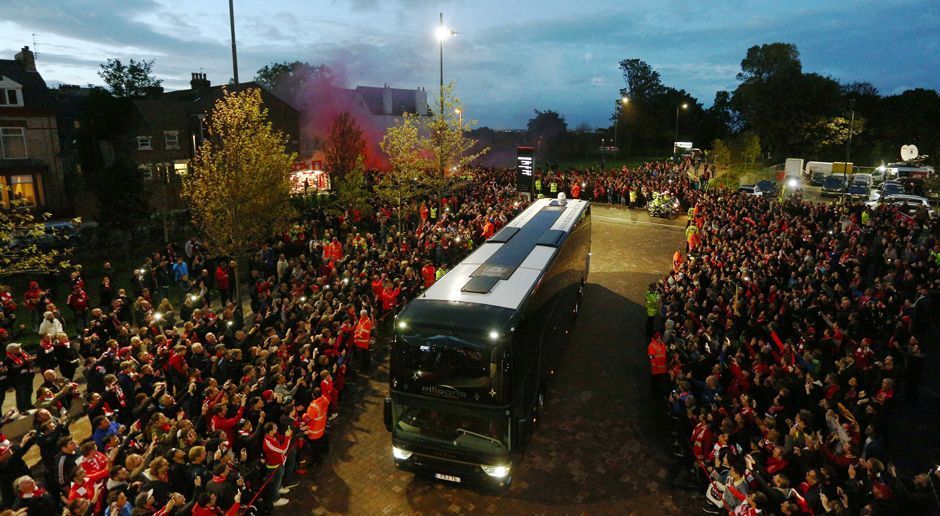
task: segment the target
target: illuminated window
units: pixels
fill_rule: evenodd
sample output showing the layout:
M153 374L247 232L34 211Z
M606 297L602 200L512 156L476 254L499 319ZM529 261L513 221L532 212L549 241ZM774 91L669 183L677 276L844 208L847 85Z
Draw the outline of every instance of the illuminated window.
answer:
M189 168L188 161L183 160L179 160L174 162L173 166L174 172L176 176L186 176L189 172Z
M2 155L4 159L28 159L24 128L19 128L0 128L0 147L2 147Z
M179 139L177 131L164 131L165 143L165 149L179 149Z
M146 180L151 180L153 177L152 165L148 163L149 164L140 164L138 167L141 173L141 176Z
M152 144L150 136L138 136L137 139L138 150L152 150Z
M32 175L16 175L10 177L11 193L13 199L22 203L27 206L36 206L36 193Z

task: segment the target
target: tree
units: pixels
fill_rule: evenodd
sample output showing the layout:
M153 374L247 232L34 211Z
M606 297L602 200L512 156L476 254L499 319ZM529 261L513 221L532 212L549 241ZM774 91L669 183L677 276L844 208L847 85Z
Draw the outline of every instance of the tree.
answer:
M380 144L382 151L388 155L391 168L381 178L374 188L376 195L385 203L398 206L400 218L401 207L423 191L421 183L430 176L427 172L435 166L435 162L425 150L426 142L422 137L417 115L405 112L399 123L387 130Z
M714 163L721 166L726 166L730 164L731 158L731 152L728 146L720 139L715 139L712 143L711 158Z
M547 151L550 154L557 154L555 151L557 143L568 134L567 122L564 117L557 112L552 110L539 111L534 109L535 116L528 121L527 126L527 132L528 140L537 145L543 152Z
M741 71L737 76L738 80L745 82L761 81L765 82L776 76L785 75L798 75L802 73L802 68L797 47L793 44L780 42L750 47L741 63Z
M291 165L296 161L296 154L286 152L286 138L281 132L273 130L262 102L260 90L255 87L235 93L224 91L208 118L208 137L199 148L193 162L193 173L183 182L183 195L190 205L195 225L201 230L209 250L219 255L231 257L237 262L250 250L251 245L279 233L287 228L295 213L289 201ZM235 284L238 290L239 275L236 267Z
M266 65L257 71L254 79L259 84L283 98L293 101L297 99L297 94L312 82L320 82L324 84L332 85L335 79L335 74L326 64L314 65L299 61L291 62L277 62Z
M44 274L69 267L67 259L71 252L69 248L50 248L40 247L39 243L56 237L54 232L47 230L43 221L50 218L50 213L44 213L37 218L22 200L14 200L10 207L0 208L0 278L24 273ZM80 219L73 219L73 224L80 224Z
M134 164L124 159L119 159L99 172L95 173L90 185L93 187L98 206L99 220L103 225L127 231L149 216L148 195L140 172Z
M351 209L357 209L364 213L371 209L370 198L370 192L366 186L365 169L363 162L363 156L359 154L352 168L345 174L334 179L331 179L335 196L335 201L334 205L341 210Z
M479 146L477 141L467 136L467 132L476 125L476 120L466 119L462 116L464 109L461 101L454 93L454 83L447 83L442 91L443 112L435 113L427 123L427 130L429 138L425 140L424 149L437 166L439 177L444 178L448 170L455 171L462 170L487 152L488 148Z
M619 64L627 87L623 90L621 90L621 94L629 97L631 102L642 102L643 100L651 98L662 93L663 89L659 73L652 68L649 64L640 59L633 58L621 60Z
M113 95L117 97L129 97L133 98L151 96L162 92L162 80L155 77L152 72L154 60L136 61L132 58L126 66L118 59L108 59L106 63L100 65L101 70L97 73L107 85Z
M353 169L362 158L366 148L366 143L362 132L351 115L344 111L335 117L332 121L324 149L326 162L331 174L335 177L342 177Z

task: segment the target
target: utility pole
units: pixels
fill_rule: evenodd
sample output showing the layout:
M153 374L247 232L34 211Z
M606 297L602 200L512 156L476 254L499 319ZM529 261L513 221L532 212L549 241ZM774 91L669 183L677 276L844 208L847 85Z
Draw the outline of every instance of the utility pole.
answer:
M854 120L855 116L854 107L855 99L850 99L850 129L847 142L845 162L843 168L844 186L845 192L847 192L848 186L848 167L850 162L851 148L854 130Z
M231 35L232 56L233 68L234 91L237 93L239 90L239 79L238 75L237 52L236 48L235 25L234 11L233 0L229 0L230 27Z

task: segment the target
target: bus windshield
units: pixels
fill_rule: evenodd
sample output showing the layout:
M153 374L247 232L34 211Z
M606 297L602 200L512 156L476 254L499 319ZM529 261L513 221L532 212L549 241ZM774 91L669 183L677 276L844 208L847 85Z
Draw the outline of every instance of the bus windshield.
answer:
M396 399L394 411L394 431L396 435L405 438L411 437L484 453L494 453L503 452L508 449L507 419L494 412L492 418L489 411L473 410L449 404L429 403L419 400L404 399L400 401Z
M400 330L394 358L394 374L401 383L398 387L409 391L433 396L466 401L490 401L499 394L499 360L495 349L478 343L485 340L480 336L446 330L418 327Z

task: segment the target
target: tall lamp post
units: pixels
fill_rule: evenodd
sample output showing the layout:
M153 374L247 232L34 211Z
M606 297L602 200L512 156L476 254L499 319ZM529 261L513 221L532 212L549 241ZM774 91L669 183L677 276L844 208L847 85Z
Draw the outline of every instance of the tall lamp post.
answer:
M680 109L685 110L689 107L687 103L683 103L677 106L676 110L675 127L675 137L673 141L673 153L674 155L676 150L675 143L678 140L679 115Z
M233 70L234 90L237 94L239 90L239 83L236 46L234 10L233 4L233 0L229 0L230 27L232 52Z
M461 129L462 132L462 110L458 108L455 108L455 114L459 115L458 116L459 122L459 126Z
M619 123L622 116L622 109L629 103L629 98L623 95L619 100L620 104L617 111L615 124L615 128L614 147L619 151Z
M444 100L443 89L444 85L443 72L443 47L444 41L457 34L456 32L444 25L443 18L443 14L441 11L439 25L435 32L436 37L439 40L440 50L440 110L441 116L443 116L444 106Z
M854 122L855 114L854 109L855 99L849 99L851 112L850 123L850 130L847 142L846 155L845 163L843 167L843 171L844 187L847 192L848 184L848 179L847 175L848 169L848 165L850 162L851 148L854 130Z

